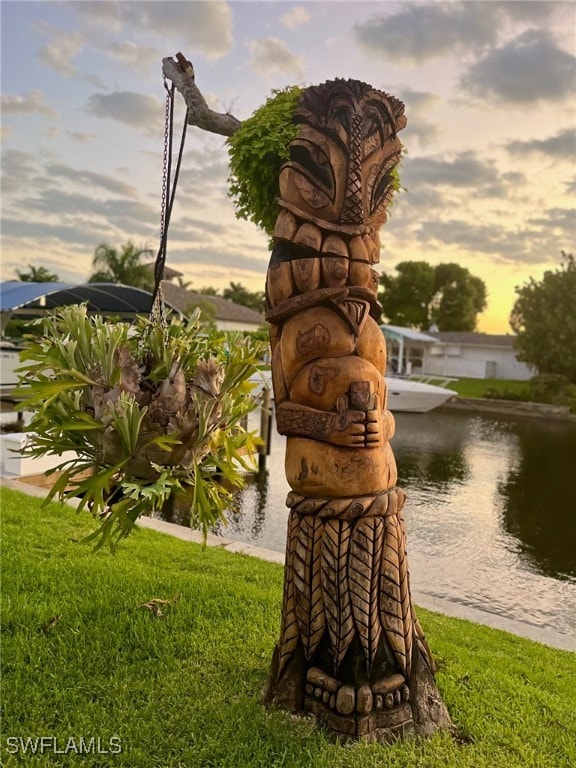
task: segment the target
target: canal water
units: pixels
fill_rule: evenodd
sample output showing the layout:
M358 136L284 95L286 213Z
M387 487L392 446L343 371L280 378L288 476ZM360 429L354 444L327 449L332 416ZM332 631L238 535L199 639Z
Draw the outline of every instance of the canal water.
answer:
M398 467L399 484L407 490L408 500L405 509L411 582L416 603L534 637L545 641L545 634L557 635L559 647L576 648L576 442L576 423L438 409L428 414L396 414L396 434L392 443ZM285 501L289 488L285 480L283 463L285 439L274 433L265 473L240 493L237 513L218 532L228 537L284 553L287 515Z

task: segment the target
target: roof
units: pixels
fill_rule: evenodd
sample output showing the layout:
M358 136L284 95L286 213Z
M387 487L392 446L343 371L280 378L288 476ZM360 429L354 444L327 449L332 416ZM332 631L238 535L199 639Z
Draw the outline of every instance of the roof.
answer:
M435 341L447 344L453 344L477 346L490 346L512 348L513 346L514 336L507 334L493 334L474 332L444 331L446 332L439 332L429 333L433 337Z
M397 339L403 338L410 341L416 341L428 343L435 343L512 348L513 346L514 336L507 334L493 334L474 332L448 331L441 332L435 331L423 332L404 327L382 324L380 328L388 338Z
M149 314L153 295L147 291L130 286L110 283L96 283L76 284L60 282L36 282L6 281L0 283L0 310L11 311L27 308L31 311L35 310L54 309L65 305L86 303L90 312L109 314ZM166 298L166 303L172 307L170 303Z
M436 338L429 334L409 328L386 324L382 324L380 327L386 336L393 339L398 339L403 338L411 341L428 342L426 343L436 342Z
M166 302L183 313L188 312L191 306L197 306L207 302L213 305L215 309L215 320L241 322L257 325L264 325L266 321L264 315L250 308L235 303L222 297L190 291L166 281L162 281L162 291Z
M175 277L181 277L185 274L171 267L164 265L162 275L164 280L170 280ZM156 265L155 262L149 262L142 265L145 267L152 273L154 273Z

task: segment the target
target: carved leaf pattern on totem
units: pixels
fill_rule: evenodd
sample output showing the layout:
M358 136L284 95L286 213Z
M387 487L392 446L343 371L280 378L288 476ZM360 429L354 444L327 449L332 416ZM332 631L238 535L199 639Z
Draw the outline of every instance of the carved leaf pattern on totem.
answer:
M335 670L342 662L355 633L352 613L347 570L347 561L350 544L351 524L346 520L327 520L324 524L321 558L321 579L326 621L333 654Z
M410 673L413 631L407 562L404 537L398 515L385 516L385 527L381 571L380 616L386 638L393 651L399 667L408 680Z
M324 631L325 623L321 579L321 559L323 524L321 520L314 516L309 515L300 517L294 537L295 547L292 554L292 562L295 608L299 631L306 659L312 656L319 644Z
M288 522L283 598L282 613L282 622L278 647L278 660L277 679L281 677L283 670L295 651L298 643L299 634L294 593L292 562L292 554L295 549L299 518L298 514L290 511Z
M358 521L354 528L351 539L348 571L353 617L357 633L369 668L371 667L377 652L382 630L379 614L379 577L383 546L384 526L382 518L373 517Z

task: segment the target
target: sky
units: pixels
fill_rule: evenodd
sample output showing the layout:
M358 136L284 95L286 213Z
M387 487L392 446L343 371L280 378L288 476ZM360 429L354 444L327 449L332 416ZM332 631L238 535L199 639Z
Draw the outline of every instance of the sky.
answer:
M165 92L161 70L162 58L181 52L194 64L196 83L212 107L246 120L275 90L291 84L312 85L337 77L360 79L405 101L408 126L400 134L406 152L400 172L403 187L382 230L381 270L392 274L400 261L457 262L486 281L489 307L479 316L478 330L490 333L510 333L508 320L518 287L560 265L560 251L576 252L576 3L537 1L363 2L264 2L215 0L164 2L86 0L30 2L1 0L1 279L14 279L31 264L48 268L63 280L82 282L89 278L94 251L101 242L118 248L130 240L140 247L158 250ZM222 289L234 280L254 291L263 289L269 255L267 237L251 223L237 220L228 193L227 154L224 139L190 127L169 235L167 265L181 271L194 290L209 286ZM178 133L185 113L181 98L174 103Z

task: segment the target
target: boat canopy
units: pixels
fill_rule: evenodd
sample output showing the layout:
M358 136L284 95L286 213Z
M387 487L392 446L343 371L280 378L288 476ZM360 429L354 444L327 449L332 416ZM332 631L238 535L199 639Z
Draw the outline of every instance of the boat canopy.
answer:
M386 324L382 324L380 327L386 337L400 341L401 339L428 343L432 342L437 343L438 339L426 333L409 328Z
M382 324L380 327L385 337L389 343L389 348L390 362L393 362L392 369L396 374L408 374L412 373L412 364L410 360L410 352L415 349L421 349L427 344L438 344L438 339L426 333L409 328L386 324Z
M6 281L0 283L0 307L2 311L11 311L32 305L37 309L51 309L72 304L87 303L89 311L107 314L126 313L148 313L151 307L152 295L149 291L131 286L109 283L92 283L78 284L59 282L36 282Z

